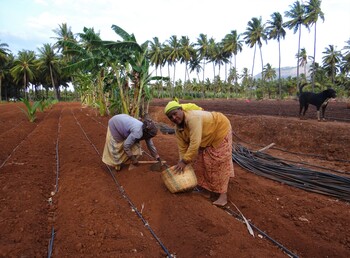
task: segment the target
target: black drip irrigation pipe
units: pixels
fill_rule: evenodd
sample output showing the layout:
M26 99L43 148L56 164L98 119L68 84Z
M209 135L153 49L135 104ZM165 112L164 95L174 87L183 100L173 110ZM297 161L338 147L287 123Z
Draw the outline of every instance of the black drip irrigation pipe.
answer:
M292 165L264 153L260 152L252 152L242 146L237 144L238 145L233 145L232 157L235 162L247 170L258 175L295 187L308 191L326 195L346 201L350 203L350 178L329 173L321 172L305 168Z
M319 166L307 163L308 162L295 161L278 158L282 161L289 162L293 163L307 165L305 166L317 168L324 170L331 171L341 174L349 174L350 176L350 172L342 171L329 168L326 168L322 166Z
M315 154L305 153L301 153L289 151L288 150L276 147L271 147L271 149L275 149L281 151L293 154L306 156L313 157L321 158L326 159L326 157L324 156L319 155ZM232 129L232 135L242 142L246 143L251 145L252 143L249 143L240 138ZM350 160L336 159L334 159L334 161L348 163L350 163ZM261 145L255 144L253 143L253 145L259 146L263 146Z
M53 193L57 193L58 191L59 172L60 163L59 162L59 138L61 125L60 120L61 122L61 118L62 110L59 118L57 135L56 146L56 177L55 192ZM48 251L48 258L50 258L52 254L55 233L54 226L52 226L51 237L49 242Z
M250 222L244 220L243 217L232 210L228 207L223 207L224 210L230 215L234 217L240 221L244 223L249 223L249 225L257 231L264 237L269 240L274 244L277 246L284 252L288 255L293 258L298 258L298 256L289 250L281 244L269 236L263 231L256 226Z
M115 177L111 169L111 168L106 165L106 166L109 171L109 173L117 186L119 191L123 197L123 198L127 200L132 209L142 221L146 227L147 228L166 254L168 258L174 257L168 250L164 245L159 238L155 233L147 221L138 210L131 200L127 195L124 189L119 183ZM97 153L102 159L102 157L100 153L96 147L91 141L88 137L85 131L82 127L80 123L79 123L72 110L71 111L71 112L76 121L86 138Z
M313 157L321 158L326 159L326 157L321 155L306 153L302 153L298 152L288 151L288 150L276 147L271 147L271 149L275 149L281 151L293 154L306 156ZM232 131L232 135L234 136L242 142L246 143L247 144L259 146L263 146L258 144L253 143L249 143L240 138L234 131ZM334 159L334 161L348 163L350 163L350 160L336 159Z
M52 254L53 248L54 238L55 234L54 227L52 227L51 236L51 238L49 242L48 251L48 258L50 258Z
M58 126L58 132L56 144L56 162L57 160L56 165L56 178L55 193L59 192L58 191L58 187L59 173L60 162L59 157L59 138L61 125L60 120L61 122L61 114L60 116Z
M305 162L289 160L279 158L279 160L293 163L307 165L308 167L312 167L317 168L324 170L331 171L341 174L350 174L350 172L342 171L315 165ZM294 152L288 151L287 150L275 147L271 147L271 149L274 149L289 153L294 154L300 155L309 156L320 158L326 158L324 157L319 155L313 154L307 154ZM242 142L248 143L241 139L233 132L232 134L236 137ZM334 160L340 162L350 163L350 161L348 160ZM263 145L254 144L254 145L261 146Z

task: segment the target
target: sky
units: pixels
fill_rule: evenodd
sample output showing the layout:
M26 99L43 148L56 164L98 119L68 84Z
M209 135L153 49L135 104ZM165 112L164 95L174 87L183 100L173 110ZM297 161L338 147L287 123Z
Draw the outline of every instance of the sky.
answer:
M271 13L280 12L285 22L289 19L284 16L285 11L289 11L295 0L243 0L239 1L227 0L137 0L130 1L122 0L0 0L0 43L7 43L11 52L16 55L20 50L32 50L36 51L46 43L54 44L56 35L53 30L58 29L61 24L66 23L73 33L82 33L84 27L94 28L95 32L99 32L102 40L121 40L110 27L116 24L130 34L134 34L139 44L157 37L163 44L174 34L179 38L187 35L194 44L201 33L213 38L218 42L233 30L240 34L246 31L247 23L254 17L261 17L263 22L271 19ZM320 18L317 24L316 62L322 63L322 54L329 45L334 45L339 52L346 45L346 41L350 39L350 0L323 0L321 6L325 16L324 23ZM296 66L297 62L295 56L298 49L298 33L294 34L291 30L286 29L287 35L281 42L281 67ZM274 68L278 67L278 45L276 40L272 40L262 46L263 64L270 63ZM237 69L240 73L245 66L251 71L254 53L253 49L243 43L243 51L237 55ZM314 31L313 26L310 31L303 27L301 37L301 48L305 48L308 55L313 56ZM261 73L260 52L256 52L254 74Z

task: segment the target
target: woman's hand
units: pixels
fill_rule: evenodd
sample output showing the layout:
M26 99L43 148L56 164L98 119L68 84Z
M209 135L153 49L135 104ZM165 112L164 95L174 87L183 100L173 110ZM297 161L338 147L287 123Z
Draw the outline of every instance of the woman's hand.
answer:
M179 161L175 167L175 174L181 174L185 171L183 171L187 164L182 160L180 161Z
M132 155L134 156L131 156L131 160L133 165L138 165L138 161L136 157L137 156Z

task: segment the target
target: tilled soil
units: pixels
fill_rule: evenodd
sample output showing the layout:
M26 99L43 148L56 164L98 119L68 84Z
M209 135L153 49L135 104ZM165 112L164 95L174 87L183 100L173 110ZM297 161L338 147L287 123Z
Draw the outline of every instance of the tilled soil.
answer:
M246 225L223 209L213 206L209 200L196 193L171 194L164 185L159 172L151 171L148 165L141 165L131 171L126 167L117 172L105 166L101 160L109 117L100 117L96 111L77 103L59 103L43 113L39 113L36 123L30 123L18 107L23 107L21 103L0 104L0 257L165 257L169 255L181 257L287 257L287 253L301 257L350 257L350 203L326 195L309 192L259 176L235 164L235 177L230 181L228 194L229 200L228 209L241 213L254 225L255 238L249 234ZM325 122L316 122L316 111L310 106L306 120L298 119L298 105L296 101L251 101L225 100L192 101L209 110L224 112L231 122L234 133L234 141L254 151L272 143L276 145L264 152L279 158L318 166L317 170L349 177L350 164L350 111L344 102L330 102L325 115L330 119ZM170 165L176 164L178 154L175 135L160 133L153 139L161 157ZM171 125L162 111L167 100L153 100L148 111L159 124ZM145 153L144 160L149 159Z

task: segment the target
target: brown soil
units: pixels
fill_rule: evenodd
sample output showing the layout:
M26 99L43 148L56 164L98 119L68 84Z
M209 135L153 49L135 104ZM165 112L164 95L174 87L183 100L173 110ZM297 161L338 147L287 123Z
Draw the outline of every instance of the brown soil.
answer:
M213 206L210 201L195 193L171 194L164 185L158 172L152 172L146 164L131 171L124 167L120 172L110 171L101 161L108 117L101 117L91 108L82 107L79 103L60 103L44 113L39 113L36 123L30 123L18 107L23 107L20 103L0 104L0 257L45 257L52 251L51 257L166 257L167 253L179 257L288 257L285 252L256 229L254 238L250 235L245 224L229 214L223 209ZM332 197L303 190L255 175L235 164L235 178L230 181L228 194L229 202L228 208L237 212L235 205L250 222L297 257L350 257L350 203ZM275 142L275 147L264 152L291 161L305 162L325 168L317 170L349 177L350 165L350 110L345 102L331 102L326 113L330 119L326 122L317 122L314 107L310 107L306 120L299 120L297 101L266 101L204 100L195 102L207 110L222 111L230 120L235 134L234 141L254 151ZM175 135L161 133L153 138L160 155L170 165L176 164L178 156ZM150 107L150 114L157 122L171 125L162 112L166 100L154 100Z

